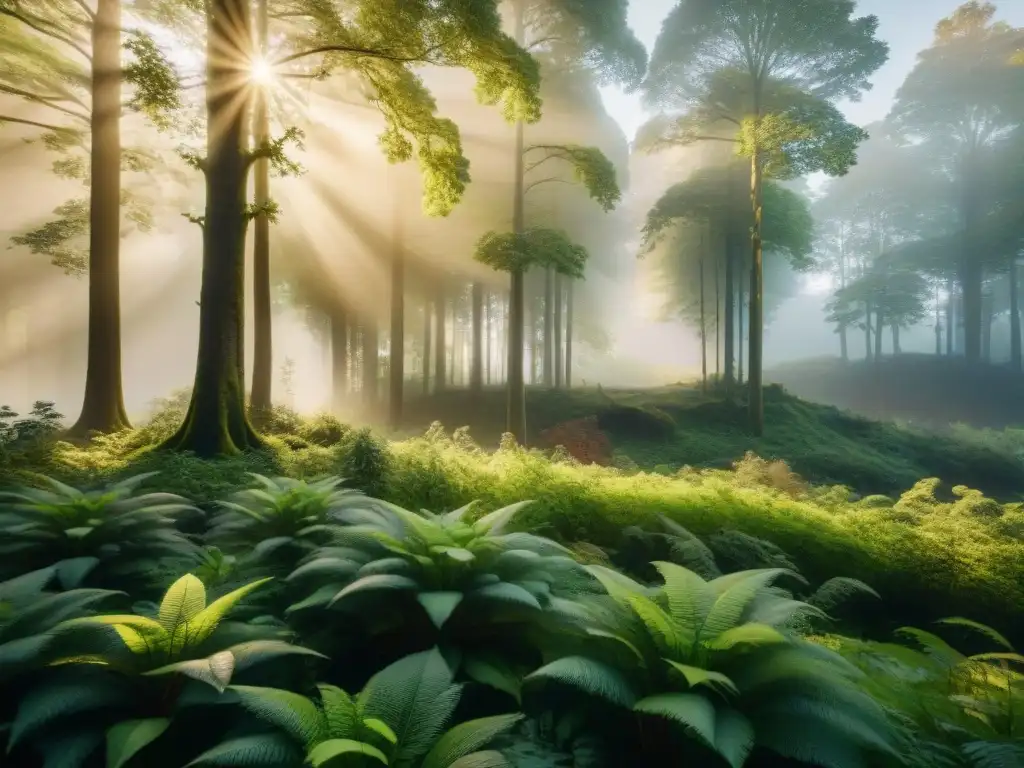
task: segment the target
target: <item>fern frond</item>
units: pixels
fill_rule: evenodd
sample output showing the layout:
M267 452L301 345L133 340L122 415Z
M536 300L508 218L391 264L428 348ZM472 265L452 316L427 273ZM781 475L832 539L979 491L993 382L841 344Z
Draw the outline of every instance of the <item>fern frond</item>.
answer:
M568 656L556 660L535 671L524 679L524 685L549 681L568 686L615 704L630 708L638 698L629 681L620 670L596 660L580 656Z
M524 718L522 714L507 714L473 720L459 724L442 735L423 759L420 768L447 768L456 761L476 751L489 743L499 735L511 729Z

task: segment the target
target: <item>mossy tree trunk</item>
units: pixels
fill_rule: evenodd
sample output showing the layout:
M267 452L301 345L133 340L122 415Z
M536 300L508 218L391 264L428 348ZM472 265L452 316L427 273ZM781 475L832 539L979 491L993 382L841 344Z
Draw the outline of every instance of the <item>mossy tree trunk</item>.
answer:
M248 0L209 0L207 7L207 156L205 166L206 203L203 230L202 277L198 355L192 397L183 424L163 447L209 457L234 454L247 449L261 447L263 443L246 416L243 368L245 250L247 179L252 160L247 150L250 93L248 73L253 49Z
M70 435L83 437L92 432L114 432L130 426L124 403L122 377L120 274L119 249L120 245L121 149L120 127L122 70L121 61L121 0L99 0L92 23L91 142L90 156L89 283L87 369L82 409L79 418L69 431Z
M256 414L270 410L272 406L273 357L270 258L270 220L265 208L270 199L270 164L268 159L262 157L254 163L254 202L257 210L264 209L254 218L253 269L252 273L253 295L253 365L250 400L250 408ZM256 146L262 146L269 141L269 100L266 88L257 88L252 94L254 105L254 136ZM259 0L257 6L257 39L264 57L268 49L268 0Z

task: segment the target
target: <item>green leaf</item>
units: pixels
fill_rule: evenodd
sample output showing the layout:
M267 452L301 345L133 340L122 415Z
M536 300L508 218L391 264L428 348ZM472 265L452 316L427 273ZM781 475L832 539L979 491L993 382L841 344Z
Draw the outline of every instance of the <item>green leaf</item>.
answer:
M726 708L717 711L716 724L714 740L714 748L728 763L731 768L742 768L745 764L755 745L755 730L751 722L742 714L734 710Z
M238 696L241 706L258 718L276 727L288 734L299 743L308 746L318 741L324 733L326 724L324 716L321 711L310 699L292 692L273 688L232 685L228 690Z
M349 738L357 734L357 729L362 721L355 700L345 691L333 685L318 684L326 723L326 738Z
M727 651L738 645L764 645L784 643L788 642L787 638L774 628L763 624L751 623L746 623L728 630L705 643L707 648L718 651Z
M631 707L637 698L632 686L622 671L601 662L581 656L568 656L549 663L524 678L524 685L544 681L549 681L572 687L586 693L624 707Z
M398 738L392 729L385 723L379 719L375 718L367 718L362 721L362 725L372 730L382 736L390 744L397 744Z
M208 750L188 764L185 768L198 768L205 766L220 768L283 768L301 763L304 755L295 745L282 734L269 733L245 736L227 740Z
M664 717L681 726L686 733L697 736L704 744L713 748L715 744L715 732L716 722L714 706L702 695L669 693L651 696L637 701L633 707L634 711Z
M454 561L462 563L470 563L475 559L475 555L471 552L463 548L455 547L440 547L439 551Z
M252 592L273 579L268 577L253 582L237 589L211 603L192 618L189 624L190 643L194 645L200 644L211 636L221 621L233 607Z
M537 598L518 585L506 582L501 582L482 587L471 593L472 597L524 606L539 610L543 609Z
M503 534L506 527L521 510L534 502L529 500L511 504L486 514L474 522L473 529L479 534L484 534L490 536L498 536Z
M267 639L249 641L231 646L224 650L233 654L235 670L239 672L272 659L287 655L304 655L324 659L329 658L313 650L278 640Z
M774 581L783 575L792 574L791 570L780 568L756 569L736 573L721 577L709 583L714 590L718 585L727 585L720 591L699 630L700 637L705 640L710 640L722 633L737 626L746 610L757 595Z
M974 631L990 639L997 644L1009 651L1015 651L1014 647L1007 638L994 629L981 623L968 619L960 617L951 617L939 620L936 623L945 625L965 627Z
M313 768L318 768L339 756L356 754L371 757L385 765L390 765L387 757L375 747L369 744L349 739L331 739L315 746L308 754L307 761Z
M407 577L393 574L380 574L361 578L350 584L336 594L328 605L333 605L354 594L362 592L379 590L398 591L413 590L418 588L417 582Z
M61 561L56 564L56 571L58 580L63 590L69 590L76 589L90 572L99 564L99 559L95 557L79 557Z
M733 681L725 675L717 672L679 663L669 659L663 660L684 677L689 687L695 687L701 685L706 685L732 695L739 695L739 691Z
M515 671L503 663L500 658L485 658L471 655L464 660L462 666L463 673L473 681L489 686L512 696L517 702L521 703L522 678Z
M103 747L104 733L98 729L85 727L81 729L68 728L49 735L35 745L43 759L43 768L83 768L96 751Z
M10 729L9 750L18 745L25 737L33 735L61 718L82 713L131 705L133 700L126 691L108 679L93 679L85 682L74 679L57 678L30 688L20 699L15 717Z
M223 692L229 684L235 667L235 658L230 651L223 651L212 655L204 659L189 660L173 663L142 673L147 676L156 676L179 673L214 687L219 692Z
M424 758L420 768L448 768L452 763L486 745L496 737L509 730L525 717L520 714L507 714L473 720L459 724L445 733L434 745Z
M668 599L670 613L677 621L694 631L701 626L714 603L714 595L708 583L697 574L687 568L668 562L655 562L654 565L658 570L665 582L663 590Z
M160 605L158 619L160 626L169 634L174 634L179 626L194 619L206 606L206 593L205 588L201 581L191 574L186 574L173 583L164 596Z
M464 596L461 592L422 592L416 598L430 617L433 624L439 629L443 627L454 611L462 601Z
M514 768L513 764L500 752L491 750L473 753L465 756L452 763L448 768Z
M121 722L107 730L106 738L107 760L107 768L121 768L135 755L162 735L170 725L170 718L150 718Z

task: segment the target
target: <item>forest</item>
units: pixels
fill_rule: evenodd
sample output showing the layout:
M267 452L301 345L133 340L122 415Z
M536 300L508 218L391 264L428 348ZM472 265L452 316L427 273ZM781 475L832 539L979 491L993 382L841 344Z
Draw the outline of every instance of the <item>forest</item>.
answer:
M0 446L0 766L15 768L1023 768L1024 758L1024 496L1024 401L1019 264L1024 252L1024 14L1010 2L922 0L921 8L859 0L0 0Z

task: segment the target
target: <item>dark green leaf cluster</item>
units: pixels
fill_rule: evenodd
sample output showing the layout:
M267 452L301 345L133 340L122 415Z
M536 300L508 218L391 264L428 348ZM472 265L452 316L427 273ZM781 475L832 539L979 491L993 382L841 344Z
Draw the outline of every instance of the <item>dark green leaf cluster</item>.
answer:
M525 272L534 267L554 270L562 274L579 279L583 277L588 254L584 248L572 242L563 231L546 228L531 228L521 233L490 232L481 237L473 258L497 271L510 272Z

